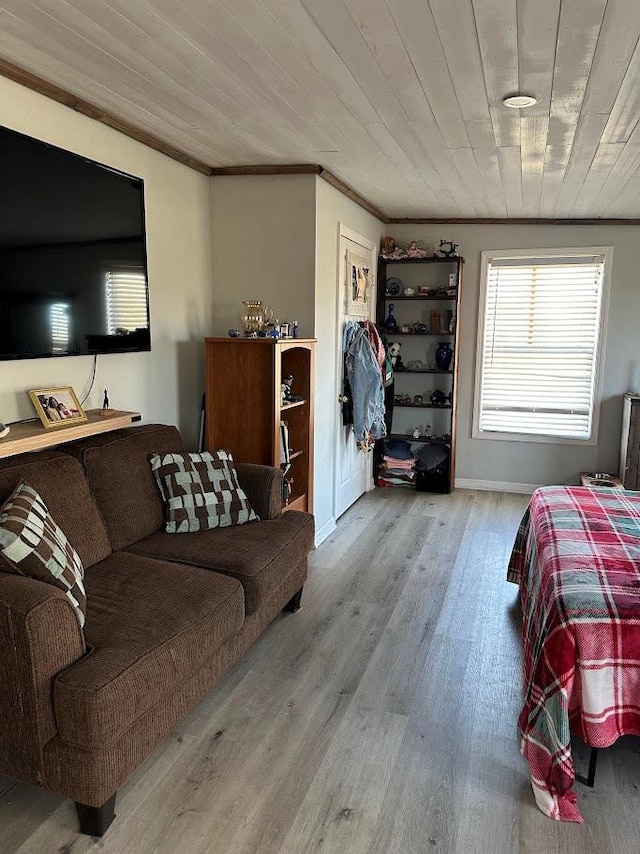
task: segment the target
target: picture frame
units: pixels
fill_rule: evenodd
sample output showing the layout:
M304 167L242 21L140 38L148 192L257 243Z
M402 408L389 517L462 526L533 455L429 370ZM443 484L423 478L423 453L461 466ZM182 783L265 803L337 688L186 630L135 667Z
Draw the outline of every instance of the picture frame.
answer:
M29 390L29 394L35 409L45 429L59 429L88 421L88 417L76 395L74 389L70 386L51 387Z
M370 317L371 297L374 285L374 279L370 259L365 256L348 250L346 254L346 314L350 316Z

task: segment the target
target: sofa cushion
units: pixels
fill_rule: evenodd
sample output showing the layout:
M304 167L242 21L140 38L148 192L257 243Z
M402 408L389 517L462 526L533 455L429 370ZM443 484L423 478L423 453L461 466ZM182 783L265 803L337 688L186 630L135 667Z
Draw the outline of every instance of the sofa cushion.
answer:
M258 519L238 481L232 455L225 451L221 450L213 452L155 455L150 459L151 468L165 504L167 533L181 533L202 531L220 527L243 524Z
M83 581L84 569L77 553L51 515L40 495L23 481L0 510L0 548L4 556L17 573L51 584L61 589L72 606L81 627L85 623L86 599Z
M240 580L244 589L247 615L254 613L296 566L299 562L304 560L313 546L314 532L313 516L300 511L288 511L278 518L249 525L192 533L184 533L179 536L158 532L128 547L131 552L219 571Z
M108 536L103 521L89 490L89 486L81 465L68 454L55 451L44 451L0 459L0 504L4 503L21 481L25 481L41 496L51 515L63 531L69 542L78 554L85 569L107 557L111 551Z
M67 743L86 749L102 748L118 739L127 728L195 672L228 639L238 632L244 620L244 599L241 584L232 578L187 566L180 566L119 551L90 569L85 578L88 600L85 636L91 652L57 678L54 688L54 705L59 734Z
M113 550L119 550L160 529L164 523L164 503L156 485L149 463L152 454L182 453L185 449L180 434L175 427L151 424L115 431L86 439L68 446L65 450L78 458L84 467L95 501L103 517Z

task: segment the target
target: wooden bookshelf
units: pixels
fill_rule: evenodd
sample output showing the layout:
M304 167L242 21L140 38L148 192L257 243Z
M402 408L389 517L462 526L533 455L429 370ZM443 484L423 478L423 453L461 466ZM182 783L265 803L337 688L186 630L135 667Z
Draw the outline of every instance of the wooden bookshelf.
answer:
M291 480L291 492L286 509L302 509L312 513L313 479L313 404L315 339L231 338L206 338L206 447L210 450L224 448L232 452L235 460L279 467L281 463L281 420L287 423L289 438L289 464L284 476ZM282 376L293 374L293 394L302 399L291 402L281 403Z
M88 420L77 424L48 430L44 428L39 420L30 421L13 425L9 434L0 441L0 458L8 457L30 451L36 451L50 448L95 434L107 432L130 426L134 423L140 421L142 417L140 413L114 410L112 415L106 416L100 416L100 410L87 410Z

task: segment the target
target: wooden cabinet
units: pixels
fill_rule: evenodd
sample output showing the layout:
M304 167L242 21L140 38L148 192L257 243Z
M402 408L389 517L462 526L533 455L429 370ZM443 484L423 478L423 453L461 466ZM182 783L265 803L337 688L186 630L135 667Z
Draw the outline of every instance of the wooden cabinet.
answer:
M291 489L287 508L312 511L313 479L313 411L315 343L314 339L230 338L209 338L205 340L206 360L206 447L210 450L221 448L231 451L235 460L282 467ZM290 403L281 403L282 379L289 374L293 375L291 395L301 399ZM282 426L284 422L288 436L288 462L283 462Z
M626 393L623 397L623 421L621 442L620 465L619 476L625 489L640 490L640 395Z
M422 471L415 481L417 488L425 491L450 492L454 486L456 435L459 300L464 259L432 257L424 259L380 260L376 320L379 327L387 332L388 341L401 344L402 369L394 371L393 383L386 390L386 400L388 439L402 439L411 442L414 455L422 446L431 444L446 449L446 458L430 472ZM374 469L378 478L387 441L377 442ZM448 344L452 354L448 365L444 368L436 352L441 344L443 348ZM396 327L389 327L390 312L396 321ZM420 434L415 439L414 430Z

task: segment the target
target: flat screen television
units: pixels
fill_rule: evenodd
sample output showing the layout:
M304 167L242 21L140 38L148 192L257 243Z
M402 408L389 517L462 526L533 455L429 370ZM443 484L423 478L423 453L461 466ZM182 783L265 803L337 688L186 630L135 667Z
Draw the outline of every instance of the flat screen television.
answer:
M0 360L151 350L144 208L143 180L0 126Z

